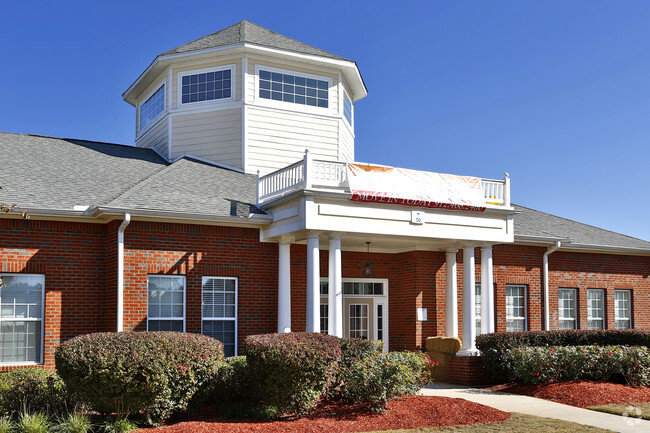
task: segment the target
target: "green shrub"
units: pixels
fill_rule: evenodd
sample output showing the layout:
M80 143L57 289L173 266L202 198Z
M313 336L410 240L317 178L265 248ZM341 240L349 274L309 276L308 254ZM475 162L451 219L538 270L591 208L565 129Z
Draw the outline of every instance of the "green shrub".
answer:
M93 429L93 426L89 415L78 413L70 413L65 417L60 419L57 425L50 429L50 433L87 433Z
M13 421L8 417L4 417L0 418L0 433L12 433L14 430L15 426Z
M226 359L219 371L214 387L213 400L220 404L234 402L251 401L255 400L257 393L255 392L256 384L248 365L246 356L234 356Z
M400 395L413 394L429 382L430 378L430 359L426 354L419 352L391 352L389 353L376 353L361 359L353 364L344 374L346 385L342 395L344 399L352 403L362 402L368 404L373 411L383 411L389 399Z
M338 363L341 356L340 344L337 337L317 333L298 332L294 333L254 335L246 338L247 363L257 383L261 399L270 405L275 406L280 413L293 413L300 415L308 413L327 389L334 381Z
M41 412L37 412L33 413L23 413L16 424L15 428L17 433L48 433L51 426L51 423L47 415Z
M16 415L25 410L32 412L42 412L54 414L64 413L67 407L74 407L74 399L67 391L65 385L59 376L54 372L39 368L24 368L0 374L0 413L5 416Z
M125 417L119 417L116 419L111 419L107 420L103 427L104 431L107 433L130 433L138 429L137 425L133 422L129 420Z
M341 338L339 341L341 349L340 368L344 369L352 365L353 363L377 353L381 353L383 350L383 342L379 340L367 340L355 338Z
M68 387L75 392L94 409L102 413L132 413L144 411L148 418L165 419L173 413L186 410L191 400L203 387L212 384L223 357L223 344L217 340L203 335L169 332L134 332L130 333L102 333L83 335L65 342L58 347L55 353L56 368Z
M588 380L609 380L612 376L621 375L630 384L634 386L650 386L650 351L645 347L613 346L555 346L553 347L521 347L509 350L506 356L507 361L512 367L511 378L517 381L534 384L552 381Z
M512 333L499 333L483 334L476 337L476 346L481 352L482 360L486 368L490 370L495 380L500 381L508 381L513 368L507 356L509 349L525 346L585 346L596 345L605 346L616 345L641 347L640 346L650 347L650 331L632 330L574 330L552 331L536 331Z

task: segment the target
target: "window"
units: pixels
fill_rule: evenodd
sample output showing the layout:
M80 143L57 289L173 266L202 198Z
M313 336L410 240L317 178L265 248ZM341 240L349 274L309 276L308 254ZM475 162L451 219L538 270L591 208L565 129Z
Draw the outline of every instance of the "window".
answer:
M329 82L304 76L283 73L260 69L258 73L259 75L259 98L266 99L324 108L328 108L328 98Z
M360 338L366 340L368 339L368 304L349 304L349 338Z
M148 320L147 327L148 331L166 331L185 332L185 310L184 306L185 300L185 277L181 276L173 276L151 275L148 278Z
M154 120L158 115L164 111L165 107L165 85L163 84L158 90L143 103L141 104L140 108L139 129L142 130Z
M476 335L481 335L481 283L476 281L475 286L475 317L476 331Z
M631 321L631 291L627 290L614 290L615 298L614 306L615 310L615 329L631 329L632 326Z
M0 288L0 363L42 363L43 333L44 275L15 274L11 275L1 274L3 284Z
M351 100L345 91L344 93L343 114L349 125L352 126L353 112L353 105Z
M181 104L188 104L197 102L208 101L223 99L231 99L233 94L232 76L234 75L234 65L227 68L202 70L183 74L179 74L180 87L179 92L181 100Z
M222 342L224 346L224 356L236 356L237 289L237 279L231 278L203 277L202 284L202 333L212 337Z
M350 295L383 295L383 284L380 282L343 282L343 294Z
M328 334L328 304L320 304L320 332L324 334Z
M576 289L564 288L560 288L558 291L558 301L559 323L559 329L577 329L576 310Z
M522 285L506 285L506 332L519 332L526 331L526 286Z
M587 292L587 311L588 329L604 329L604 290L600 289L589 289Z

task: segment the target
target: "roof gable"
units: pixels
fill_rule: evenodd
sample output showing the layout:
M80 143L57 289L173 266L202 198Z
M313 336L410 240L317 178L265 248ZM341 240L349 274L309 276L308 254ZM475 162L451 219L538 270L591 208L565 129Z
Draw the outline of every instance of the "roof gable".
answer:
M193 41L180 46L161 54L163 56L183 53L244 43L249 43L267 47L341 60L348 60L344 58L277 33L248 21L245 20L219 31Z

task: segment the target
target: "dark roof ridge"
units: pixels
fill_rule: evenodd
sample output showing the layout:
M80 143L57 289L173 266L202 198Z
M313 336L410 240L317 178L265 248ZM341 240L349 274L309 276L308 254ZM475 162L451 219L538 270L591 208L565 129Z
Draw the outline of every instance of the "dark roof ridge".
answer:
M535 212L550 216L551 217L574 223L593 228L594 229L607 232L618 236L622 236L638 241L644 242L650 244L650 241L621 233L611 230L578 221L541 211L531 208L513 203L513 206L526 209ZM553 234L554 237L559 235Z

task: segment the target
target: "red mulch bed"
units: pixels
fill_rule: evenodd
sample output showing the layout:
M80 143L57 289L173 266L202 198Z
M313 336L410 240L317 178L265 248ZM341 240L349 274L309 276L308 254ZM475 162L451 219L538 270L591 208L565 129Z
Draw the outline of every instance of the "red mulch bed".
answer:
M623 404L645 402L650 402L650 387L634 387L627 385L603 382L576 381L528 385L513 383L498 385L488 388L490 390L526 395L582 408L590 406L610 404Z
M495 422L502 421L510 417L509 413L464 400L441 397L421 396L410 396L389 402L387 410L382 414L373 414L365 407L326 403L321 403L309 417L298 419L275 421L206 419L201 421L185 422L162 427L140 430L147 433L186 433L190 432L201 433L222 432L235 433L262 432L266 433L289 432L321 432L326 433L349 432L362 432L397 429L411 429L421 427L433 427L453 425Z

